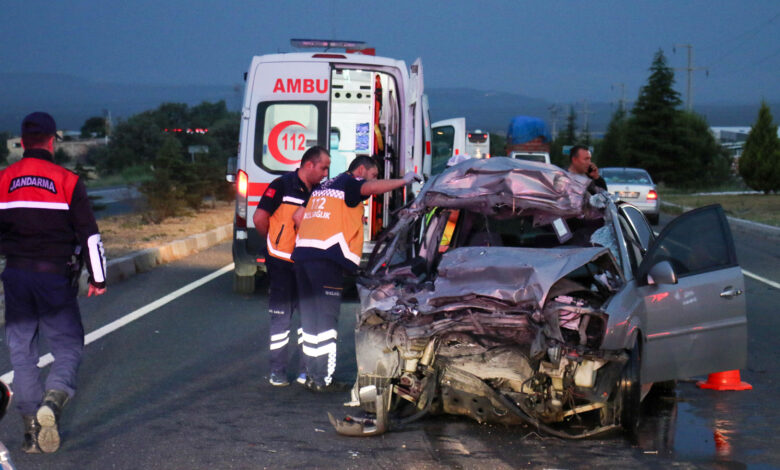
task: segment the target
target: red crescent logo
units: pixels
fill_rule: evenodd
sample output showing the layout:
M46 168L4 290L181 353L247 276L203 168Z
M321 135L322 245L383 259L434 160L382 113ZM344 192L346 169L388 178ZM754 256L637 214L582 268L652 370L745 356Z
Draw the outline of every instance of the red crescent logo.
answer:
M274 126L270 132L268 138L268 149L272 156L278 161L287 165L293 165L298 164L301 160L291 160L285 157L278 148L278 140L280 133L290 126L295 125L305 128L307 128L300 123L295 121L283 121Z

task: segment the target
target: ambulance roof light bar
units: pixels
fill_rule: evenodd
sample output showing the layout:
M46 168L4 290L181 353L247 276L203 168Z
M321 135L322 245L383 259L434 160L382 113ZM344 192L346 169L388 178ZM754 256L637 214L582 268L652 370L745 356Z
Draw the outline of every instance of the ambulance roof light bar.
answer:
M363 41L337 40L315 39L291 39L290 42L293 47L300 48L324 48L328 49L333 48L356 49L363 49L367 44Z

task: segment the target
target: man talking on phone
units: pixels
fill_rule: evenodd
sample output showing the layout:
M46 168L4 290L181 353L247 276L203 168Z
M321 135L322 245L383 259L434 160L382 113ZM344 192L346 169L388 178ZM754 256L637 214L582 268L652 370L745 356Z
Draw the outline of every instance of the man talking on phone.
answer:
M591 153L587 147L579 145L571 147L570 154L570 165L568 169L570 173L585 175L589 177L592 181L592 185L607 190L607 185L604 179L600 177L598 168L592 161Z

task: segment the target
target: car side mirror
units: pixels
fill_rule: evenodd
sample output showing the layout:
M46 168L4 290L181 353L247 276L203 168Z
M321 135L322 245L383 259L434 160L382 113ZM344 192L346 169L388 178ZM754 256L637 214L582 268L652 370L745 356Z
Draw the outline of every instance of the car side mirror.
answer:
M666 261L661 261L652 266L647 275L647 281L648 285L661 284L678 284L677 276L670 262L665 260Z
M234 183L236 178L237 156L228 158L225 178L228 183Z

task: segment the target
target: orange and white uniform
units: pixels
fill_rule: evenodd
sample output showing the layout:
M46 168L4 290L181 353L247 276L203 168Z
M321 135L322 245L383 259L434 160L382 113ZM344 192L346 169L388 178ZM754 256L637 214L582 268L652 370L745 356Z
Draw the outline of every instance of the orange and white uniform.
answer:
M313 191L307 205L303 220L299 229L293 259L297 261L312 259L329 259L339 264L349 272L353 272L359 267L363 244L363 202L368 196L361 196L360 189L365 181L345 172L323 183Z

